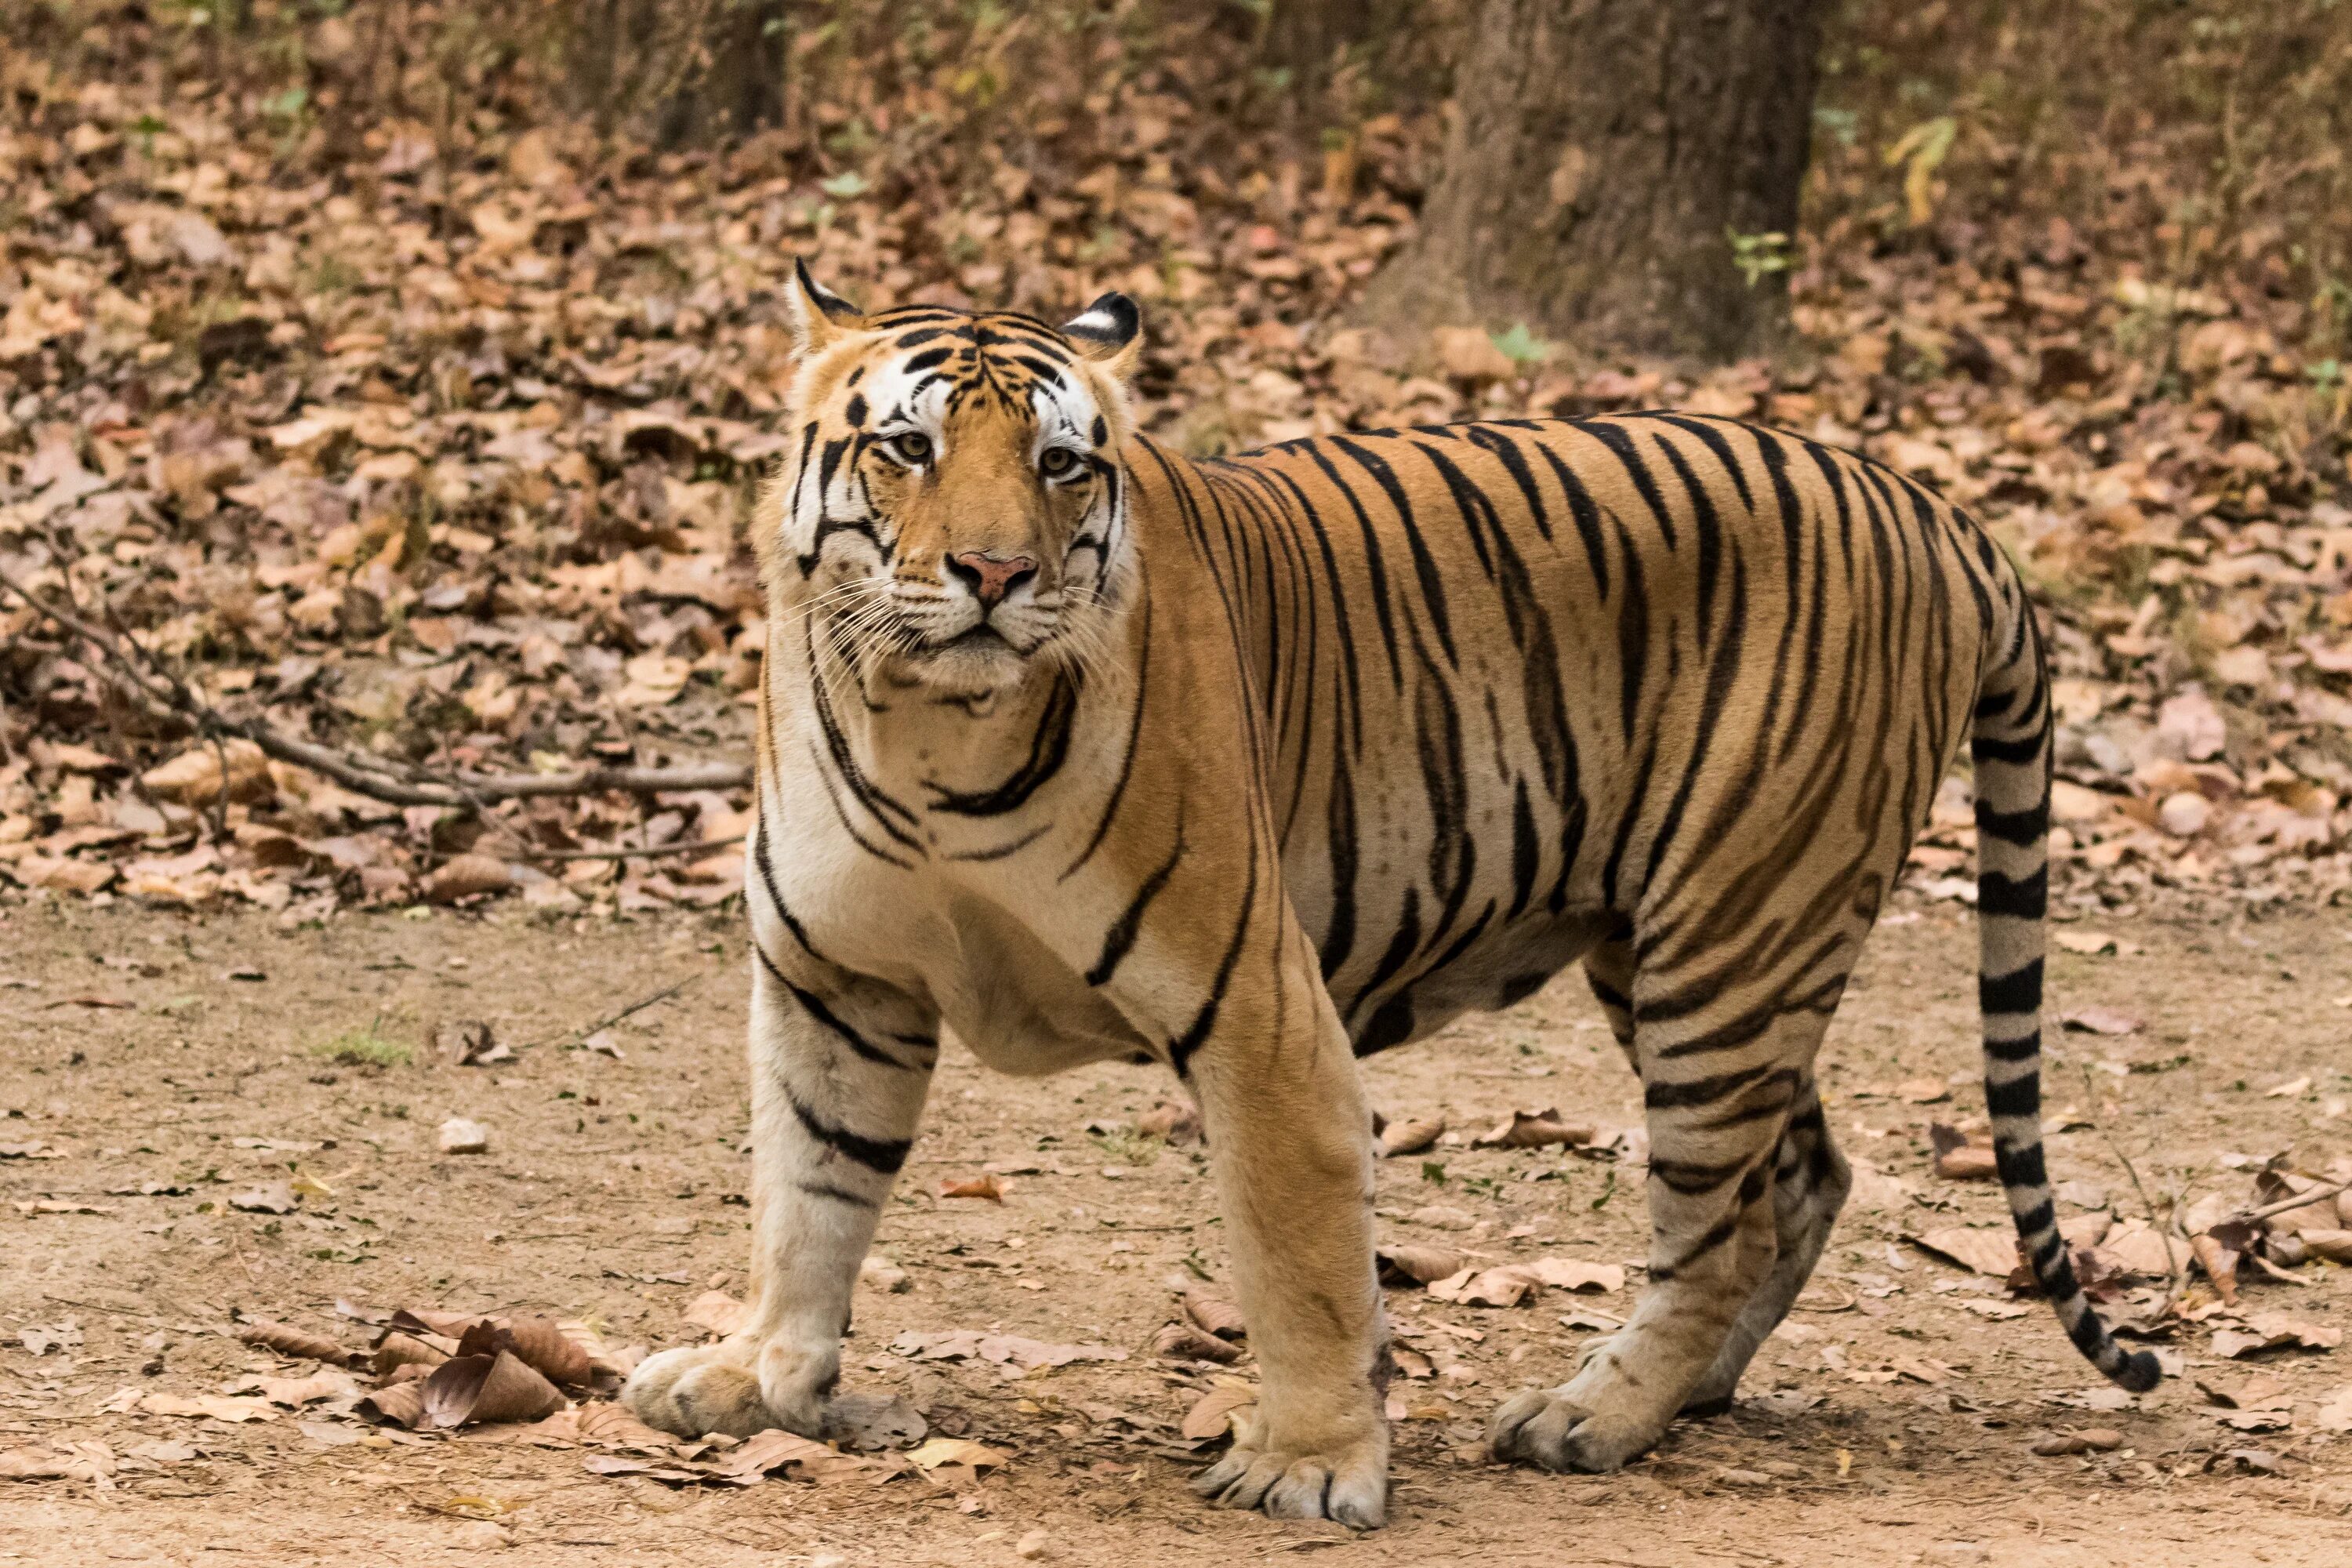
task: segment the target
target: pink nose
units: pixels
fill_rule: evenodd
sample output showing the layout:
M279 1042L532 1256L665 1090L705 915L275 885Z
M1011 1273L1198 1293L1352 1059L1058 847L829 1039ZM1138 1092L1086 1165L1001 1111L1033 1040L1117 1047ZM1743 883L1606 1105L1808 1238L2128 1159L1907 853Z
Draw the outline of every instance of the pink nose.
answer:
M1037 565L1027 556L1001 557L983 552L965 552L951 556L947 563L951 574L964 582L983 606L993 607L1019 583L1034 574Z

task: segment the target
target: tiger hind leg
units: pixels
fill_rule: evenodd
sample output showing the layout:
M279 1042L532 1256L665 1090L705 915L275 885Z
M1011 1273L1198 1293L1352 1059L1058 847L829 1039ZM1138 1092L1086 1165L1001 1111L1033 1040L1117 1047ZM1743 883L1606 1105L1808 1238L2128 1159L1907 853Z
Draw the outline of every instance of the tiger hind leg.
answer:
M1648 1449L1708 1377L1755 1300L1777 1321L1769 1292L1779 1272L1781 1224L1776 1203L1776 1170L1785 1132L1802 1104L1828 1010L1798 1002L1765 1005L1765 1022L1739 1021L1699 1033L1636 1023L1635 1056L1642 1067L1652 1149L1648 1186L1653 1234L1649 1288L1626 1327L1592 1352L1568 1384L1517 1394L1498 1408L1490 1425L1490 1443L1497 1459L1524 1459L1554 1470L1610 1471ZM1840 984L1833 981L1811 993L1834 998ZM1735 1357L1743 1368L1753 1343Z
M1777 1236L1777 1255L1770 1273L1737 1318L1713 1365L1686 1400L1682 1413L1690 1415L1717 1415L1729 1408L1738 1383L1757 1350L1782 1321L1811 1276L1852 1187L1852 1167L1835 1145L1812 1082L1806 1081L1781 1138L1775 1163L1772 1198Z

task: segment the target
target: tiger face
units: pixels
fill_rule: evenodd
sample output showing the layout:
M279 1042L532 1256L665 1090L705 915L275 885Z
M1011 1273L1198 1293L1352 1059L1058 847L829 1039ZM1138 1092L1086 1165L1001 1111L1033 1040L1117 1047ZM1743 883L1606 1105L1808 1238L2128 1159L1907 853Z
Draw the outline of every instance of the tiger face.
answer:
M1131 563L1120 447L1135 427L1124 379L1140 350L1139 312L1124 295L1108 294L1058 330L1026 315L918 306L866 315L817 282L799 267L790 298L800 360L788 403L796 440L783 473L780 526L761 542L764 574L781 610L803 612L836 656L958 697L976 697L1018 682L1042 661L1082 657L1091 619L1107 614Z

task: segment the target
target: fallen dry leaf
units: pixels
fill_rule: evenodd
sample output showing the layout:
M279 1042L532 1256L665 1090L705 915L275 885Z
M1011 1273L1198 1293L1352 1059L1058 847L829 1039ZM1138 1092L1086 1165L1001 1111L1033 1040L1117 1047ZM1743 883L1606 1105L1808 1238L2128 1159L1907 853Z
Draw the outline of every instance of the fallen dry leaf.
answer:
M436 1368L423 1384L423 1406L426 1425L446 1428L470 1424L538 1421L563 1406L563 1394L541 1374L506 1348L493 1353L461 1353Z
M1449 1248L1404 1244L1388 1244L1376 1249L1381 1279L1391 1284L1427 1284L1463 1271L1467 1261L1461 1253Z
M2098 1452L2110 1452L2121 1447L2125 1440L2122 1434L2107 1428L2093 1428L2043 1437L2032 1445L2031 1451L2040 1457L2063 1457Z
M929 1470L944 1466L961 1466L975 1470L1002 1468L1011 1463L1011 1456L971 1440L950 1437L933 1437L906 1454L906 1458L919 1468Z
M2212 1338L2213 1352L2226 1359L2240 1359L2276 1349L2294 1348L2329 1352L2343 1342L2342 1329L2311 1323L2284 1312L2273 1311L2249 1315L2243 1331L2227 1328L2217 1330Z
M2051 942L2065 951L2089 957L2118 952L2118 940L2111 934L2094 931L2080 931L2061 927L2051 931Z
M588 1350L566 1332L564 1326L550 1319L532 1316L503 1316L496 1321L508 1335L507 1345L524 1363L557 1384L584 1385L590 1381L593 1368Z
M455 856L430 873L422 886L425 899L435 903L450 904L470 897L505 892L513 885L514 875L507 862L487 855L470 853Z
M1583 1144L1592 1142L1597 1129L1590 1125L1566 1123L1555 1108L1538 1111L1514 1110L1507 1119L1474 1141L1474 1147L1530 1148L1556 1144Z
M268 1320L252 1320L238 1327L236 1338L246 1343L268 1349L289 1358L316 1360L339 1364L357 1364L367 1360L364 1352L350 1350L331 1338L288 1324Z
M1188 1318L1203 1331L1224 1340L1239 1340L1246 1336L1245 1323L1238 1306L1227 1300L1195 1290L1183 1292L1181 1304Z
M825 1445L773 1427L757 1434L703 1464L706 1474L743 1486L781 1472L820 1484L837 1484L877 1477L883 1473L873 1462L842 1453ZM992 1457L989 1463L1002 1465L1006 1458L973 1443L970 1447ZM939 1462L970 1462L960 1459Z
M400 1366L415 1365L430 1369L442 1364L457 1353L457 1341L425 1331L415 1333L388 1328L379 1338L371 1356L373 1367L379 1378L389 1378Z
M2020 1265L2020 1255L2014 1229L2007 1226L1990 1229L1962 1226L1946 1226L1907 1238L1912 1244L1984 1276L2005 1279Z
M161 1392L141 1394L128 1408L150 1415L200 1417L235 1424L274 1418L276 1411L268 1398L204 1395L192 1398Z
M749 1322L751 1307L720 1290L707 1290L694 1299L683 1315L687 1324L703 1329L715 1337L723 1338L735 1334Z
M2225 1246L2210 1232L2201 1232L2189 1238L2192 1256L2212 1284L2219 1298L2225 1306L2235 1306L2239 1296L2236 1268L2240 1254L2238 1250Z
M929 1433L929 1422L905 1395L893 1393L857 1392L835 1395L826 1405L824 1420L824 1437L845 1449L868 1452L909 1447L921 1442Z
M331 1369L302 1378L255 1377L231 1390L235 1393L253 1393L275 1405L293 1408L324 1400L357 1396L359 1389L347 1373Z
M1533 1282L1558 1289L1613 1293L1623 1289L1627 1273L1622 1266L1547 1257L1531 1262L1508 1266L1526 1274Z
M960 1178L945 1178L940 1184L938 1191L940 1198L975 1198L1003 1204L1006 1188L999 1177L991 1172L977 1176Z
M465 1019L444 1024L436 1033L436 1042L442 1053L457 1066L484 1066L503 1064L517 1059L510 1047L496 1038L491 1026L485 1020Z
M1189 1408L1179 1425L1181 1436L1202 1441L1223 1436L1232 1428L1236 1413L1255 1405L1258 1393L1254 1386L1222 1382L1201 1395Z
M231 1208L245 1212L281 1215L294 1212L299 1205L300 1198L289 1181L277 1181L254 1189L233 1194L226 1201Z
M1161 1327L1154 1335L1150 1347L1153 1354L1173 1359L1202 1361L1229 1364L1239 1360L1244 1352L1240 1346L1207 1333L1188 1322L1171 1322Z
M2143 1027L2143 1021L2134 1016L2114 1009L2094 1005L2078 1007L2062 1015L2061 1022L2067 1028L2105 1036L2118 1037L2131 1034Z
M1934 1170L1938 1176L1948 1180L1990 1180L1998 1176L1996 1155L1990 1142L1975 1141L1948 1124L1937 1122L1929 1127L1931 1143L1935 1149Z
M1381 1147L1384 1156L1396 1157L1422 1152L1434 1145L1446 1130L1447 1122L1444 1116L1393 1121L1381 1134Z
M1465 1268L1454 1275L1429 1283L1428 1293L1433 1299L1443 1301L1497 1308L1517 1307L1535 1288L1536 1280L1523 1270L1508 1266L1479 1269L1475 1267Z
M899 1333L890 1343L891 1351L920 1360L978 1359L1024 1372L1045 1366L1057 1366L1084 1362L1126 1361L1127 1352L1094 1343L1055 1344L1013 1335L984 1333L978 1331L909 1331Z

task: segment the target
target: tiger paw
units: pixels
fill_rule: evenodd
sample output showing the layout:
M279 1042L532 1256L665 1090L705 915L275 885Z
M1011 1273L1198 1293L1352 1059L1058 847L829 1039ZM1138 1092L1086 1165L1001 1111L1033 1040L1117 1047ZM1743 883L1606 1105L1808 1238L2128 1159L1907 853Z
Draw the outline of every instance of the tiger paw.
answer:
M654 1355L639 1365L625 1384L619 1397L630 1411L648 1425L681 1436L698 1437L715 1433L740 1438L776 1426L813 1438L822 1433L825 1399L817 1385L832 1381L805 1375L808 1359L778 1343L730 1340L714 1345L671 1350Z
M1298 1452L1277 1447L1260 1447L1243 1439L1190 1483L1194 1491L1223 1507L1261 1510L1270 1517L1284 1519L1328 1519L1357 1531L1379 1528L1385 1520L1387 1435L1384 1427L1372 1436L1321 1452Z
M1663 1433L1663 1425L1609 1415L1591 1408L1564 1388L1523 1391L1504 1403L1490 1419L1489 1446L1496 1460L1529 1462L1553 1471L1612 1472L1651 1447Z

